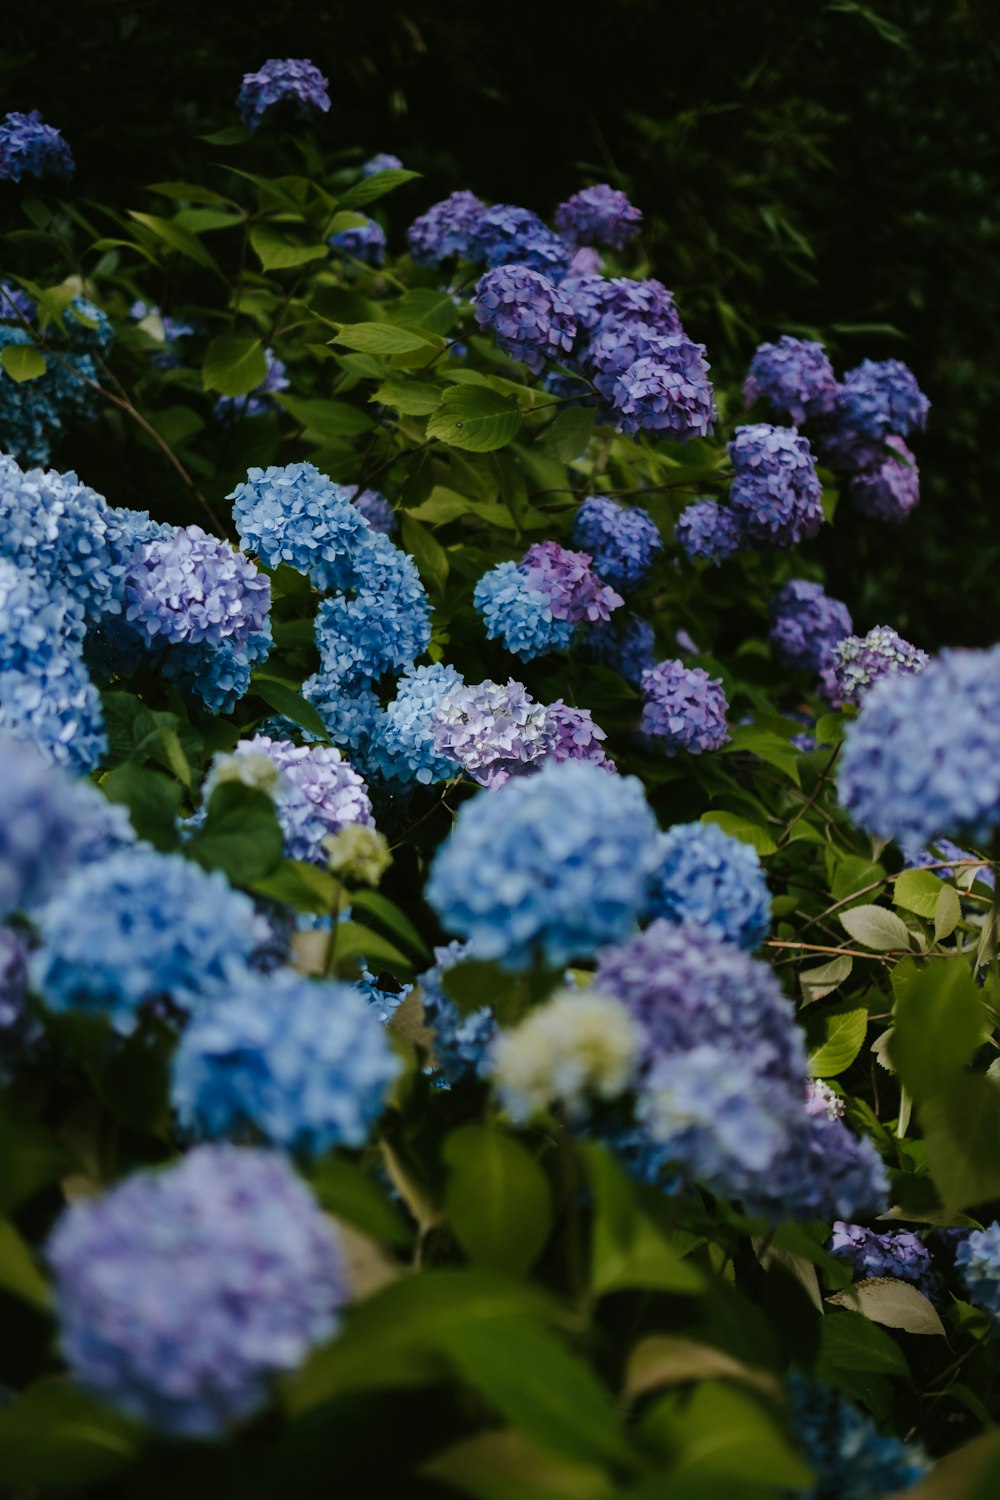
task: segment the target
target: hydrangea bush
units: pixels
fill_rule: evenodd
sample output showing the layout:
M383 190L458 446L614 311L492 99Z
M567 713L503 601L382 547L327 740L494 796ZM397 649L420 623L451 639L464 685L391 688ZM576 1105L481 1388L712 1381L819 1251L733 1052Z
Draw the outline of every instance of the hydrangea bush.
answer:
M9 1493L303 1495L377 1475L401 1493L872 1499L889 1490L961 1495L972 1464L997 1464L990 1424L1000 1416L1000 1092L997 1087L1000 650L926 652L868 611L864 564L919 501L919 435L929 416L918 374L893 358L842 369L837 346L779 334L746 355L745 384L716 380L664 248L653 266L623 185L568 179L558 206L494 204L459 182L439 201L395 155L346 149L334 88L309 59L270 59L234 79L232 114L204 144L199 181L160 182L107 209L42 194L73 169L72 146L34 112L0 125L0 173L16 220L0 301L0 827L0 1489ZM848 599L824 589L824 534L841 523L867 535ZM94 455L109 446L130 454L131 492L102 494Z

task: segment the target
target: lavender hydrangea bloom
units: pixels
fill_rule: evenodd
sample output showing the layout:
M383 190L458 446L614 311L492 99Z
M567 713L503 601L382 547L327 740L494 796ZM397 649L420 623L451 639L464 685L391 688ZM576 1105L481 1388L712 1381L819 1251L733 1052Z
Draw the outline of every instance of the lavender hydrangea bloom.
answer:
M1000 1320L1000 1224L994 1221L986 1229L974 1231L959 1245L955 1253L955 1263L959 1270L970 1300L995 1318Z
M877 461L852 476L849 489L850 498L858 510L875 520L897 523L905 519L919 502L919 472L914 456L901 438L891 435L885 438L885 446L893 451L880 457Z
M923 670L930 659L926 653L900 637L890 626L875 626L863 637L849 635L832 647L832 665L839 697L843 703L859 704L868 688L876 681L892 673L913 674Z
M328 93L329 81L312 62L306 59L268 59L257 72L245 74L236 103L244 126L251 131L256 130L269 110L280 104L294 105L297 116L305 119L314 113L327 113L331 103Z
M219 1438L267 1403L275 1377L297 1369L312 1346L329 1338L337 1330L339 1306L347 1299L347 1278L333 1228L285 1159L267 1151L203 1145L166 1170L134 1175L101 1197L78 1199L64 1211L49 1239L46 1254L53 1269L62 1348L75 1380L107 1403L165 1436L188 1438Z
M272 395L289 389L290 384L284 364L269 347L264 352L267 371L264 380L244 396L219 396L215 404L215 414L219 419L228 421L259 416L273 409Z
M449 779L457 774L459 769L453 755L443 753L435 737L435 714L454 691L464 688L463 679L453 666L439 663L415 668L402 676L397 684L395 698L388 705L378 724L371 752L372 762L382 776L391 781L416 782L425 785Z
M245 965L264 933L249 897L233 890L220 872L207 872L181 856L136 847L115 854L103 863L87 865L73 872L36 918L43 945L31 960L32 983L50 1010L106 1014L117 1032L128 1034L136 1028L143 1007L165 1002L185 1012L228 981L234 970Z
M644 702L641 720L642 731L660 742L669 756L681 748L698 755L719 748L729 739L725 716L728 706L720 679L711 679L703 668L687 667L679 660L668 659L642 673L641 684Z
M827 595L820 584L795 578L786 584L771 599L769 606L771 621L770 637L772 646L779 660L795 670L818 672L829 663L835 646L851 633L853 627L849 610L843 602Z
M586 627L583 638L583 654L589 659L619 672L622 677L636 687L640 684L643 673L655 665L655 640L652 626L637 615L629 613L618 624L619 616L609 622L600 622Z
M611 399L619 431L629 434L644 430L663 431L680 442L709 435L715 419L714 393L709 378L704 346L692 342L682 335L659 339L655 353L636 360L615 382Z
M816 535L823 522L821 490L808 440L800 436L794 428L781 428L764 423L738 427L735 440L727 445L736 472L728 500L739 517L746 535L760 547L789 547Z
M25 292L9 280L0 280L0 319L21 323L33 323L36 315L35 301Z
M591 623L608 620L612 612L623 604L622 597L600 579L591 568L592 559L589 554L565 549L553 540L532 544L518 566L530 590L543 594L548 600L554 618L574 624Z
M0 733L0 867L0 921L16 911L33 909L49 898L72 863L81 820L77 789L62 771L48 764L34 747Z
M363 684L345 686L338 677L322 672L309 677L302 685L302 696L316 708L324 722L328 738L342 749L352 752L363 763L368 754L373 739L378 732L383 713L379 699L371 688ZM298 733L309 739L313 737L300 729ZM260 732L270 733L262 725Z
M391 538L398 528L396 514L390 502L381 493L368 488L359 493L355 486L351 498L351 502L365 518L373 529Z
M986 651L945 650L916 675L891 673L868 690L856 721L848 726L840 767L839 794L843 806L859 826L906 846L925 846L939 835L966 832L977 842L985 842L1000 823L1000 646Z
M723 831L717 824L699 822L674 826L660 837L660 863L654 878L650 915L663 917L676 924L690 924L702 928L711 935L750 951L758 948L770 929L770 894L755 848Z
M859 1225L837 1220L833 1225L833 1232L827 1248L831 1254L846 1259L851 1263L856 1281L876 1277L890 1277L911 1283L932 1300L937 1295L939 1284L933 1268L931 1255L917 1235L907 1229L890 1230L881 1234Z
M595 723L589 710L571 706L558 700L546 707L546 726L548 747L545 759L559 762L570 760L587 761L613 773L616 769L613 761L607 756L602 743L607 737L604 731Z
M477 581L472 600L484 621L489 639L501 639L509 652L527 660L550 651L567 649L574 636L574 624L568 620L555 618L549 594L530 587L520 565L504 561L486 573Z
M607 184L599 184L593 187L579 191L558 207L555 217L556 228L566 241L574 247L600 245L621 249L639 233L643 214L630 203L626 195Z
M499 204L483 211L468 246L470 258L481 261L490 269L517 263L544 274L554 280L561 280L568 268L570 256L565 242L544 224L538 216L529 210L513 205Z
M658 529L647 511L641 507L623 508L606 496L588 496L576 514L573 532L573 543L590 556L599 575L616 590L630 590L638 587L645 579L662 550L663 543Z
M941 880L950 880L963 871L941 863L946 860L953 861L960 866L973 862L975 866L975 881L983 884L992 890L995 886L995 874L991 867L983 863L980 857L962 848L947 838L936 838L933 849L906 850L905 864L907 868L923 868L932 867Z
M367 218L364 224L346 229L331 236L328 243L333 247L373 268L380 267L384 261L387 242L386 235L381 225L371 218Z
M39 112L35 110L28 113L9 112L0 125L0 178L19 183L25 177L57 177L68 179L76 168L69 146L57 129L44 123Z
M675 538L690 560L701 559L717 565L736 554L746 542L742 520L737 513L711 500L700 500L686 507L676 523Z
M865 360L845 375L838 394L838 405L849 428L864 437L876 441L886 438L890 433L904 438L915 428L924 428L930 403L920 390L914 375L903 362L893 359L882 361Z
M470 1077L486 1077L490 1067L492 1047L499 1031L492 1007L486 1006L464 1015L443 988L443 977L449 970L468 956L466 944L456 941L434 948L435 964L420 977L420 989L425 1022L434 1032L433 1048L434 1062L446 1081L452 1086Z
M573 305L581 328L591 331L624 330L626 326L637 323L644 325L650 332L667 336L681 335L683 330L672 293L657 279L641 281L624 278L606 279L596 276L573 279L566 290Z
M837 383L833 368L823 346L816 342L801 340L785 335L778 342L761 344L754 354L744 386L744 396L748 407L762 396L777 413L795 424L801 424L809 417L816 417L832 412L836 403Z
M789 1382L793 1420L803 1448L804 1456L817 1475L817 1484L799 1498L804 1500L869 1500L907 1490L924 1477L930 1465L919 1446L902 1443L897 1437L880 1433L873 1420L848 1402L844 1396L795 1374Z
M225 541L209 535L198 525L178 529L169 539L153 541L138 548L131 559L125 582L125 618L153 649L166 644L219 644L228 638L246 644L251 635L264 629L270 606L270 580Z
M337 1145L362 1146L402 1065L365 997L350 984L311 981L288 969L266 974L243 973L188 1024L172 1063L171 1097L183 1128L208 1139L255 1139L306 1155L322 1155Z
M361 175L363 179L391 170L397 170L403 167L402 161L392 153L378 153L362 164Z
M407 232L407 241L413 261L420 266L437 266L447 259L454 258L470 259L473 255L472 245L486 207L469 191L458 191L433 206L411 224Z
M247 478L228 498L234 501L233 513L243 549L256 553L265 565L273 570L283 563L307 575L321 592L350 586L354 560L371 530L366 519L351 502L352 489L335 484L306 462L260 469L250 468Z
M347 824L358 823L368 825L372 820L372 808L364 781L336 748L329 746L301 746L259 735L239 741L232 752L236 756L264 756L279 770L280 776L275 794L275 808L284 833L288 857L323 865L327 862L323 840ZM205 789L208 796L213 784L211 772Z
M541 371L547 358L559 359L572 350L576 329L571 304L547 276L521 264L503 264L485 274L478 282L474 297L475 317L480 328L493 330L500 348L513 359L521 361L536 373Z
M667 334L655 325L635 319L623 321L613 317L605 317L594 328L586 345L583 362L592 376L594 385L610 409L614 406L617 381L641 358L657 359L660 355L668 363L677 361L677 339L684 340L683 333Z
M888 1200L888 1178L883 1163L870 1139L856 1137L841 1119L807 1114L789 1134L783 1151L773 1163L767 1179L756 1183L754 1192L744 1198L744 1207L776 1224L793 1218L801 1221L872 1218L886 1211Z
M555 967L594 954L601 945L626 937L644 906L655 850L655 821L636 778L613 776L590 764L576 761L545 765L537 775L515 779L490 795L479 795L460 809L450 840L435 854L426 895L445 926L468 939L470 957L496 960L510 970L528 969L538 958Z
M383 535L368 528L364 544L356 550L350 581L354 597L340 595L324 600L316 615L316 641L324 670L348 685L375 680L387 672L405 669L427 648L431 632L429 603L414 560Z
M510 679L506 686L489 680L470 686L459 684L448 690L432 711L430 724L434 749L444 762L459 767L481 785L494 788L538 765L548 754L551 739L547 707L535 703L522 684Z

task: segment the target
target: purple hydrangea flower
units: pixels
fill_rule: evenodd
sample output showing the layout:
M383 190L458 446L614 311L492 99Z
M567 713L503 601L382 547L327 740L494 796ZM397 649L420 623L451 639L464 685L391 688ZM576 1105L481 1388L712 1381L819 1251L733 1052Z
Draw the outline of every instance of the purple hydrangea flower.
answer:
M555 284L545 275L519 264L504 264L486 273L477 284L474 300L475 316L480 328L493 330L500 348L512 358L523 362L535 373L541 371L547 358L560 359L572 350L576 329L571 305Z
M827 1248L832 1254L851 1262L856 1280L881 1277L889 1277L911 1283L926 1296L934 1298L938 1290L938 1280L934 1273L931 1255L917 1235L907 1229L890 1230L881 1234L858 1225L839 1220L833 1223L833 1232Z
M736 474L729 495L729 503L736 512L749 539L761 547L786 547L815 536L823 522L821 490L808 440L798 434L794 428L775 427L766 423L738 427L735 439L727 445Z
M690 560L701 559L717 565L736 554L746 541L742 518L734 511L711 500L700 500L686 507L676 523L675 538Z
M399 528L394 509L386 497L373 489L366 489L358 493L356 487L351 494L351 502L365 518L373 529L391 538Z
M953 861L960 866L973 862L976 866L974 879L991 889L995 888L995 875L993 869L981 861L980 857L962 848L949 839L941 837L934 840L934 850L922 849L907 852L905 863L907 868L931 868L943 880L951 880L956 874L956 869L949 865L942 865L943 860ZM961 868L957 873L963 873Z
M475 195L467 191L458 191L433 206L411 224L407 232L407 241L413 261L419 266L436 266L451 258L473 259L473 241L486 208Z
M334 746L303 746L258 735L253 738L239 741L232 753L237 756L265 756L281 773L275 793L275 808L285 836L288 857L320 864L326 864L325 839L347 824L359 823L368 826L372 821L372 808L364 781ZM206 799L215 785L210 771L205 790Z
M0 280L0 319L22 323L33 323L35 318L35 304L33 299L25 292L8 280Z
M315 112L326 113L332 104L327 91L330 82L313 63L306 59L268 59L257 72L244 74L242 85L236 102L244 126L251 131L256 130L268 111L280 104L292 104L300 118L307 118Z
M590 555L598 573L614 588L624 590L637 588L646 577L662 550L663 543L658 529L646 510L638 506L623 508L606 496L588 496L576 514L573 532L574 544Z
M602 264L602 259L599 252L594 248L586 246L582 246L575 250L570 263L569 274L573 277L599 277Z
M872 1218L884 1212L888 1202L888 1177L882 1161L870 1139L856 1137L842 1119L823 1114L804 1114L787 1136L783 1151L772 1163L768 1176L755 1184L754 1191L744 1198L744 1207L776 1224L793 1218L801 1221Z
M681 661L667 659L642 674L641 685L644 701L641 722L643 732L659 741L670 756L680 749L699 754L720 748L729 738L726 724L727 702L720 679L711 679L703 668L685 666Z
M69 147L59 131L44 123L39 112L35 110L28 113L9 112L0 125L0 178L19 182L25 177L53 177L70 178L75 168L73 157Z
M882 361L865 360L845 375L838 396L838 406L848 427L862 436L877 442L891 434L906 438L914 428L924 428L930 403L920 390L913 372L901 361L890 359Z
M660 863L654 877L650 916L662 916L677 925L692 924L719 938L750 951L758 948L770 929L770 893L754 847L724 832L717 824L697 822L672 826L660 839Z
M365 264L374 268L380 267L384 261L387 242L386 235L381 225L371 218L367 218L364 224L343 230L331 236L329 240L330 245Z
M612 773L617 769L605 752L602 743L607 737L604 731L594 722L590 711L565 704L561 699L546 707L546 727L548 743L546 759L558 762L569 760L586 760Z
M708 375L709 366L704 357L706 347L692 342L682 335L658 339L655 353L638 359L616 379L610 398L619 431L630 434L643 430L663 431L678 442L706 436L711 432L715 418L714 394Z
M771 600L769 606L771 621L770 637L772 646L779 660L795 670L817 672L829 664L834 647L851 633L853 627L849 610L843 602L827 595L820 584L800 579L794 579L785 584Z
M876 626L863 637L848 635L832 648L831 662L839 700L843 703L859 704L868 688L876 681L891 673L915 673L923 670L930 659L926 653L903 639L891 627Z
M367 178L389 170L397 170L403 167L402 161L396 156L390 153L377 153L363 164L360 170L362 178Z
M574 247L600 245L621 249L639 232L643 214L630 203L626 195L607 184L599 185L579 191L558 207L555 218L556 228L568 243Z
M219 644L227 638L245 644L253 634L264 630L270 607L270 580L227 542L207 534L196 524L176 530L171 537L141 545L133 555L125 580L125 618L153 649L166 644Z
M443 663L412 668L398 680L395 697L380 715L373 732L370 756L373 767L380 776L391 782L405 784L413 781L425 785L452 778L459 772L454 758L441 752L436 743L434 729L435 713L453 691L464 687L463 679L453 666Z
M611 407L616 407L616 385L638 360L647 358L681 370L688 361L700 382L706 379L707 363L700 369L698 361L705 348L690 343L682 332L674 334L661 333L654 325L636 320L622 322L612 317L604 319L596 325L587 344L585 355L587 367L592 371L594 385Z
M431 734L436 754L462 769L482 786L496 787L540 764L549 752L551 736L547 707L536 703L521 684L511 679L504 685L489 680L469 686L460 683L450 688L431 713Z
M470 258L481 261L490 269L517 263L557 280L565 276L571 256L565 242L542 222L532 211L513 205L499 204L483 211L469 246Z
M555 617L549 595L531 587L519 565L509 561L497 565L479 578L473 593L474 605L486 624L488 639L501 639L509 652L527 660L550 651L566 650L574 637L575 625L566 620Z
M759 346L753 357L744 386L744 398L749 406L762 396L777 413L795 424L801 424L809 417L817 417L832 412L836 403L837 383L833 368L823 346L816 342L801 340L785 335L776 343L765 343Z
M346 1273L333 1228L286 1160L267 1151L205 1145L165 1170L134 1175L98 1198L79 1198L64 1211L49 1239L46 1253L53 1270L63 1352L75 1380L113 1407L168 1437L219 1438L267 1403L275 1378L297 1369L311 1348L336 1332L339 1306L348 1298Z
M618 672L627 682L639 687L643 673L655 665L655 637L653 628L647 621L630 612L619 621L619 616L608 622L599 622L585 628L582 646L585 657Z
M885 440L885 446L893 451L879 458L871 467L865 468L852 476L849 488L850 498L858 510L876 520L888 522L902 522L919 502L919 471L913 455L903 440L890 434Z
M525 578L528 588L545 596L548 600L553 617L574 624L607 621L613 611L623 604L621 596L601 580L591 568L592 559L589 554L564 548L554 541L544 541L531 545L518 567Z
M581 328L591 330L617 327L621 330L628 324L640 323L655 333L667 336L681 335L683 330L672 293L657 279L641 281L625 278L604 279L600 276L584 276L572 279L566 289Z

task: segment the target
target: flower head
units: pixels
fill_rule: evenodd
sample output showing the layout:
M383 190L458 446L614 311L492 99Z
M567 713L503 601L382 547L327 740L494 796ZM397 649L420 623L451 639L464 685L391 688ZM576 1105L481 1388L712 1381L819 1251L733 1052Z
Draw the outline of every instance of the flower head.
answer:
M414 262L421 266L436 266L451 258L473 259L473 241L486 208L472 192L458 191L433 206L411 224L407 232L407 240Z
M153 649L168 644L219 644L227 638L246 645L251 635L264 629L270 606L270 582L250 561L224 541L206 534L200 526L193 525L176 530L169 538L139 546L131 558L125 581L125 617Z
M881 455L868 467L863 468L852 476L849 488L850 499L859 511L875 520L897 523L905 519L919 502L919 471L912 453L901 438L889 434L885 440L885 448L893 451Z
M1000 1224L994 1221L986 1229L973 1231L958 1247L955 1253L955 1261L970 1299L976 1306L984 1309L996 1319L1000 1317Z
M679 748L697 754L720 748L729 738L726 723L727 703L720 679L712 679L702 668L685 666L681 661L668 659L643 672L640 682L644 700L641 724L644 733L662 742L667 754L672 756Z
M709 366L704 357L706 348L680 334L658 338L655 352L637 359L616 379L610 396L619 431L630 434L643 430L663 431L679 442L711 433L715 417L714 395L708 374Z
M759 547L788 547L815 535L822 524L821 489L808 441L793 428L785 428L760 423L738 428L735 439L727 445L736 474L729 495L729 503L737 514L747 537Z
M444 692L430 711L430 730L435 753L453 773L458 766L482 786L496 787L538 765L547 757L551 742L551 729L548 709L533 700L522 684L510 679L506 685L487 680L467 687L460 679Z
M686 507L676 523L675 534L677 540L690 560L698 558L717 565L737 553L745 543L746 539L742 520L736 512L711 500L700 500Z
M770 896L755 848L723 831L717 824L698 822L673 826L660 839L660 863L654 878L650 915L664 917L679 925L690 924L701 928L713 936L750 951L758 948L770 929Z
M852 631L852 621L847 606L841 601L827 595L820 584L796 578L784 585L770 601L771 628L770 639L778 659L795 670L818 672L829 664L834 648Z
M363 179L391 170L397 170L403 167L402 161L392 153L378 153L365 161L361 168L361 175Z
M284 833L288 857L319 864L326 864L324 840L348 824L370 824L372 817L371 804L364 781L336 748L329 746L300 746L258 734L254 738L237 742L233 756L267 757L281 774L275 790L275 808Z
M243 124L250 131L256 130L269 110L280 104L291 104L300 118L307 118L314 113L326 113L330 108L331 101L327 92L329 82L317 67L307 59L268 59L256 73L246 73L236 102Z
M629 683L638 686L644 672L655 665L655 640L652 626L635 614L627 613L608 622L600 622L586 626L583 637L583 652L587 658L616 671Z
M914 375L903 362L893 359L881 361L865 360L846 374L838 393L838 407L847 426L862 436L877 441L891 434L901 437L907 437L913 429L925 426L930 403L920 390Z
M549 594L530 586L520 565L508 561L499 564L481 576L475 587L472 601L485 622L489 639L500 638L509 652L527 661L550 651L567 649L574 636L575 626L570 620L555 617Z
M556 228L566 241L573 246L605 245L621 250L639 232L643 214L630 203L626 195L607 184L599 184L575 193L557 209L555 218Z
M576 327L571 304L549 278L525 265L505 263L487 272L478 282L474 298L475 316L480 328L493 330L500 348L513 359L521 361L536 373L541 371L547 358L560 359L572 350Z
M801 340L785 335L775 343L764 343L755 351L744 387L744 398L749 406L762 396L778 414L795 424L801 424L809 417L815 417L832 412L836 403L837 383L833 368L823 346L815 342Z
M599 575L616 590L633 590L645 579L662 550L663 543L658 529L647 511L638 506L624 508L605 496L587 496L574 519L573 543L590 556Z
M39 112L35 110L28 113L9 112L0 125L0 178L19 182L25 177L59 177L67 179L72 175L75 165L69 146L57 129L44 123Z
M923 670L930 659L926 653L903 639L890 626L876 626L863 637L849 635L832 647L831 662L840 701L857 705L874 682L892 673L913 674Z
M565 990L557 991L513 1029L501 1032L493 1048L493 1077L501 1102L513 1121L525 1122L555 1103L563 1107L572 1118L583 1115L589 1099L609 1100L619 1096L629 1086L640 1042L639 1028L621 1002L592 990Z
M234 501L233 512L242 547L257 554L265 565L272 569L284 564L308 575L320 591L349 587L355 559L371 530L360 510L351 503L352 490L333 483L308 462L266 468L250 468L247 478L228 498Z
M930 1253L914 1231L903 1229L889 1230L881 1234L859 1225L836 1220L828 1247L830 1253L849 1261L853 1268L855 1279L860 1280L876 1277L888 1277L912 1283L927 1296L935 1297L938 1287Z
M331 236L329 242L333 247L354 258L372 267L380 267L384 261L387 242L386 235L381 225L367 216L364 223L338 232Z
M518 263L558 281L567 273L570 256L565 242L542 222L532 211L513 205L500 204L484 210L480 216L468 248L470 257L484 263L489 269Z

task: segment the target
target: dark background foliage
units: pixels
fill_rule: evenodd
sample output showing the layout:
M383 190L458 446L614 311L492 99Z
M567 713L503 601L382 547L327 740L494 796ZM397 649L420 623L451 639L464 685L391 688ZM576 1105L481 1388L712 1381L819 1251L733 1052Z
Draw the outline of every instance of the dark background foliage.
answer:
M232 121L240 75L270 56L309 56L329 74L333 104L322 134L349 159L388 149L426 176L394 199L390 221L398 243L405 218L459 185L547 213L586 178L619 182L646 212L649 267L675 290L685 321L723 376L740 375L757 341L786 332L824 337L841 369L866 356L905 358L934 402L928 435L918 444L925 501L914 519L897 534L864 522L838 529L827 558L831 586L851 597L860 627L888 620L925 647L995 639L991 585L999 554L994 519L1000 460L990 418L1000 405L1000 305L994 291L1000 238L996 131L1000 13L991 0L804 3L800 0L710 0L699 5L630 0L592 7L512 0L497 8L447 0L401 7L386 0L314 5L274 0L265 8L177 0L49 2L8 15L0 77L4 109L37 107L63 130L77 154L79 191L97 201L141 201L142 185L168 176L197 177L209 148L196 137Z

